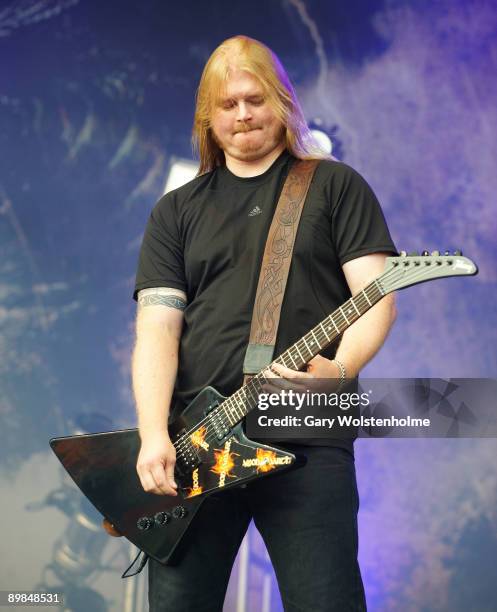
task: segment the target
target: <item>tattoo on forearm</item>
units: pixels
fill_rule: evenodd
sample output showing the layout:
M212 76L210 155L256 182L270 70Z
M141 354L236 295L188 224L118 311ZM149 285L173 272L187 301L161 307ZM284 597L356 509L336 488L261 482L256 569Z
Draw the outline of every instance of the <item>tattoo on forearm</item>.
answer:
M169 293L160 293L158 291L151 293L139 294L138 301L138 306L143 307L154 305L162 305L178 309L179 310L184 310L186 306L186 302L183 297Z

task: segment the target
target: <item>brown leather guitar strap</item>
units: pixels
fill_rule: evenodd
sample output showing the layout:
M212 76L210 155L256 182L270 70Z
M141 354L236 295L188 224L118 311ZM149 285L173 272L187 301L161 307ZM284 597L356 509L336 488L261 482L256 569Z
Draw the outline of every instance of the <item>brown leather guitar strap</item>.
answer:
M285 181L270 227L263 257L253 310L249 343L243 364L244 382L248 381L250 377L269 365L272 361L284 295L290 267L295 239L301 215L312 178L319 160L299 160L294 162Z

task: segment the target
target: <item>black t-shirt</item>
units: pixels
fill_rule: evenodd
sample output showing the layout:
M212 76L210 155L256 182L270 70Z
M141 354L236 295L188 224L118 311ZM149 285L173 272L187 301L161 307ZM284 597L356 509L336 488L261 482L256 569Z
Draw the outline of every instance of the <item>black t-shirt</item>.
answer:
M183 331L180 344L179 363L172 408L173 415L182 409L208 384L224 395L232 395L243 383L242 367L249 336L252 312L265 243L274 211L287 174L295 159L286 150L265 173L249 178L237 177L224 166L201 176L162 197L153 209L147 225L141 249L134 296L142 289L162 286L182 289L187 295ZM283 303L274 356L279 355L350 297L350 292L341 268L345 262L376 251L397 254L378 201L368 184L355 170L341 162L322 160L316 169L302 214L296 237L293 256ZM347 441L315 440L314 444L352 447ZM336 346L331 346L320 354L330 359L334 356Z

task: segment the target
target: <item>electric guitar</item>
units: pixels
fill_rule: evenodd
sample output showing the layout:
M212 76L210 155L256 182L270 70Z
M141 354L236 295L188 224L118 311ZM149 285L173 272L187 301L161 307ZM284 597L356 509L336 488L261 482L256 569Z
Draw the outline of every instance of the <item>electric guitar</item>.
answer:
M176 450L176 468L177 496L159 496L143 490L136 471L140 443L137 429L55 438L50 441L51 447L75 483L103 516L107 530L116 535L123 535L140 549L159 562L167 563L177 548L200 506L208 495L304 464L305 459L287 451L255 442L246 437L242 425L243 418L257 405L258 395L266 380L263 370L227 399L210 386L201 391L177 419L169 424L169 433ZM422 255L401 253L399 257L388 257L382 274L356 295L352 297L273 361L297 370L303 369L306 364L389 292L441 277L476 275L478 267L459 251L442 255L435 251L430 255L425 250Z

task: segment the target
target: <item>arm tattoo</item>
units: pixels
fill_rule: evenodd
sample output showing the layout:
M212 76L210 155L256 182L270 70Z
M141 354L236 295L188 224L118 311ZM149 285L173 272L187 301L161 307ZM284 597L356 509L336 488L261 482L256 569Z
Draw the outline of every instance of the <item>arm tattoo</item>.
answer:
M141 290L138 295L138 303L139 307L144 307L154 305L162 305L178 309L179 310L184 310L186 306L186 301L183 295L179 295L176 293L172 293L171 290L164 288L158 288L154 289Z

